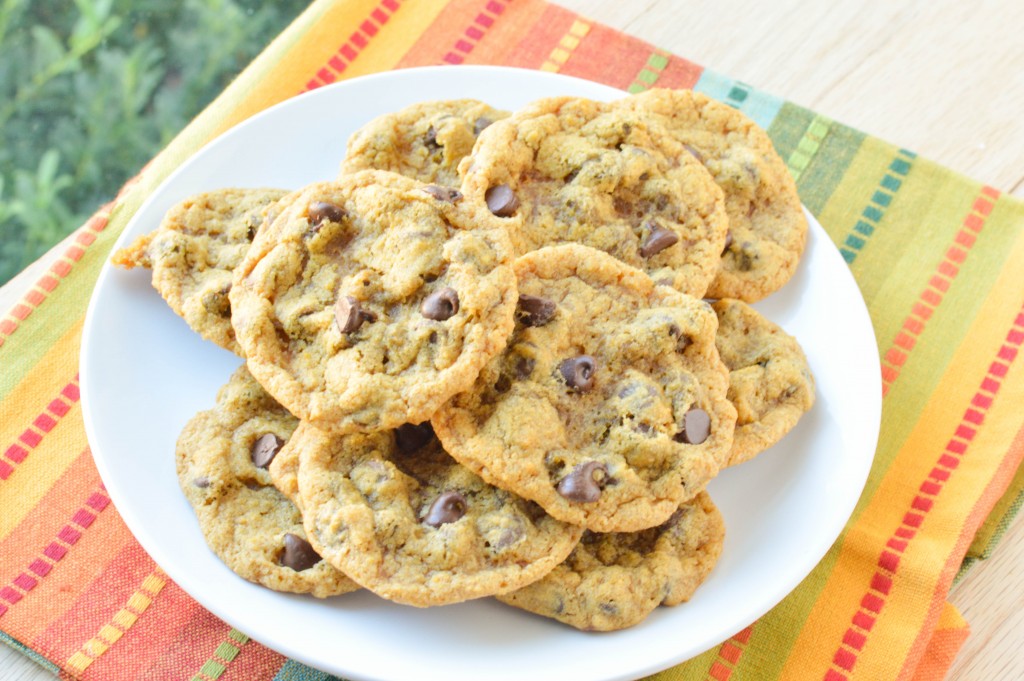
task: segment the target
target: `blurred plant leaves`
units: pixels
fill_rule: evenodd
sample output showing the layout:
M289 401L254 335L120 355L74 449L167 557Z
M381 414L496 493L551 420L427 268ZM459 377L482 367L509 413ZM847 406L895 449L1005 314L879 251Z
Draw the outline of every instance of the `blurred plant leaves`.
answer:
M87 219L230 82L249 61L304 8L307 0L284 0L270 4L249 0L73 0L0 0L0 236L0 284L6 281Z

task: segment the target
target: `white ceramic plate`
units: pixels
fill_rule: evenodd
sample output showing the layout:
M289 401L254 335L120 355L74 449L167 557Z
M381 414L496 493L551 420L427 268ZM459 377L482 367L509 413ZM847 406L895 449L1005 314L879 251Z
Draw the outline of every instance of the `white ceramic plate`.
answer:
M880 418L881 391L875 339L863 301L847 267L821 227L812 219L807 252L793 281L757 307L801 341L817 379L817 405L779 446L742 466L722 472L709 489L724 516L728 533L720 563L688 604L659 609L638 627L610 634L589 634L486 600L424 610L394 605L363 592L329 600L275 593L237 578L207 549L192 511L178 488L173 453L179 431L196 412L212 407L216 392L239 364L238 358L193 334L150 287L148 272L105 269L100 276L87 315L82 343L81 380L86 432L106 488L131 531L166 573L209 610L256 640L315 667L352 679L445 681L522 679L591 681L636 678L690 658L738 632L776 604L808 574L840 533L862 490L875 450ZM162 184L127 226L119 246L156 228L166 209L192 193L229 186L292 188L334 177L349 134L375 116L422 100L473 97L510 110L541 96L573 95L612 100L622 92L591 82L546 73L490 67L433 67L398 71L348 81L296 97L249 120L209 144Z

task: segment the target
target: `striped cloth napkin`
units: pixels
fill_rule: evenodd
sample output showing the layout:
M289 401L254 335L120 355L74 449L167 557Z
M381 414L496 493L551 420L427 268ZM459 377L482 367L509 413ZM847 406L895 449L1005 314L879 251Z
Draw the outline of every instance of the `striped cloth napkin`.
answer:
M1019 504L1024 483L1017 471L1024 452L1024 359L1018 359L1024 327L1024 204L870 136L540 0L456 0L414 3L395 0L318 0L152 162L84 226L22 301L0 319L0 637L63 677L94 679L329 679L270 650L212 616L166 577L133 539L104 491L84 435L77 376L81 323L93 285L120 231L152 190L202 144L258 111L307 89L382 70L429 64L502 64L571 74L635 92L655 86L697 89L737 107L767 129L795 178L803 201L825 227L862 287L878 339L885 394L880 442L870 479L849 524L824 559L794 592L768 614L701 656L653 677L659 679L940 679L967 635L967 625L945 597L966 558L984 557Z

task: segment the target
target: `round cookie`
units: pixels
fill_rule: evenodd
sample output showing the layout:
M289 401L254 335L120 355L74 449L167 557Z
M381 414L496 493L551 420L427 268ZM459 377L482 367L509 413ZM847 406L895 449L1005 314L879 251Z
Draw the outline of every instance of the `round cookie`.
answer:
M553 520L536 505L486 483L446 455L426 424L373 433L332 436L303 423L293 438L300 453L298 472L299 490L306 510L305 525L312 544L326 558L361 584L384 598L419 607L447 604L509 591L539 579L567 557L578 542L582 529Z
M357 585L317 555L308 542L298 508L272 486L266 466L284 442L289 440L298 422L266 393L242 366L218 393L216 406L211 410L199 413L183 429L176 446L176 462L180 486L196 514L207 544L230 569L245 579L278 591L308 593L321 598L356 590Z
M432 423L447 452L486 480L540 504L551 516L601 532L630 532L662 524L685 501L696 495L719 470L731 447L736 411L726 398L729 375L714 346L717 319L707 303L654 283L647 275L599 251L574 244L544 248L521 257L514 264L519 283L517 322L506 350L484 368L472 389L456 396L433 416Z
M466 199L488 208L508 229L517 255L558 243L577 243L601 250L649 274L655 281L673 286L685 293L700 298L715 275L728 228L722 193L708 173L651 115L584 99L563 97L539 100L483 131L473 152L460 166Z
M230 296L234 328L253 374L289 411L325 430L348 432L378 430L426 420L450 396L470 386L482 366L503 348L512 325L516 294L507 236L501 229L489 227L456 192L383 171L362 171L337 181L312 184L283 202L279 216L261 232L237 271Z
M729 222L729 239L721 259L720 271L706 293L712 298L736 298L750 302L761 299L781 287L793 274L804 249L808 225L792 178L765 131L738 110L689 90L653 89L617 102L618 108L653 113L691 153L704 164L724 192Z
M720 323L715 345L730 372L728 397L737 409L737 424L727 466L744 462L777 443L814 404L816 386L806 358L797 340L742 301L724 299L712 305Z
M584 631L608 631L626 628L641 622L659 605L672 606L687 601L705 580L717 562L724 543L725 529L722 516L705 491L684 504L661 526L634 533L601 534L587 531L567 560L542 579L514 592L497 596L501 602L565 623Z
M141 267L152 268L152 284L174 311L202 336L235 353L241 355L230 320L231 312L228 296L234 268L240 263L260 227L276 202L287 193L281 189L222 189L193 196L174 206L166 215L157 230L139 238L128 247L118 250L111 259L114 264L128 268Z
M461 160L470 154L479 134L493 122L508 117L508 112L494 109L484 103L469 99L425 102L412 105L399 111L375 118L353 134L348 141L346 156L341 167L342 174L368 169L387 170L425 182L458 188L460 180L457 170Z

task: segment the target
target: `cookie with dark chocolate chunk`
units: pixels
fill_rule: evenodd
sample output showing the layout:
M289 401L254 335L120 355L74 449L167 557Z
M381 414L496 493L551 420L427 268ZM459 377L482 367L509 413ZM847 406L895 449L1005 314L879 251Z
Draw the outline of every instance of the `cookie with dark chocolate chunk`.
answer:
M342 174L368 169L387 170L428 183L448 188L457 188L461 183L457 170L462 159L470 154L479 134L492 123L507 117L508 112L495 109L477 100L463 99L417 103L398 111L377 117L352 134L348 142L346 155L341 168Z
M471 385L481 367L502 348L512 327L516 293L507 234L463 201L449 201L418 181L383 171L363 171L335 181L312 184L283 201L277 218L262 231L236 272L231 294L234 328L254 376L290 411L320 428L337 432L374 431L427 420L448 398Z
M560 243L577 243L601 250L650 275L654 280L701 298L716 274L728 227L722 193L705 168L653 117L640 110L631 110L580 98L563 97L538 100L484 130L472 154L460 165L465 201L484 207L507 227L517 254Z
M496 597L502 602L586 631L610 631L637 625L659 606L675 606L690 599L696 590L708 577L719 557L724 543L725 529L721 515L706 492L683 504L664 524L640 532L604 534L586 531L579 544L564 562L543 578L521 589Z
M706 294L715 298L735 298L751 302L763 298L779 288L793 275L804 249L808 227L793 179L765 131L740 111L701 94L686 90L653 89L615 103L616 108L648 113L656 118L692 156L706 167L723 191L729 224L729 239L721 253L720 267Z
M453 603L517 589L545 575L570 554L583 529L554 520L537 505L488 484L452 459L442 448L427 423L367 434L330 435L302 423L291 440L299 453L298 484L309 541L329 561L365 587L390 600L420 607Z
M220 391L215 408L197 414L185 427L177 441L176 460L180 486L196 514L206 542L221 560L239 576L277 591L309 593L319 598L356 590L358 586L324 560L314 551L307 540L299 509L273 485L268 470L282 449L287 447L298 421L266 393L243 366Z
M684 502L699 493L723 465L732 444L735 410L726 398L729 376L714 344L718 321L707 303L655 283L645 274L601 252L579 245L566 245L536 250L515 261L521 305L508 347L482 370L473 388L454 397L431 418L434 429L451 455L489 482L536 502L555 518L601 532L636 531L661 524Z

